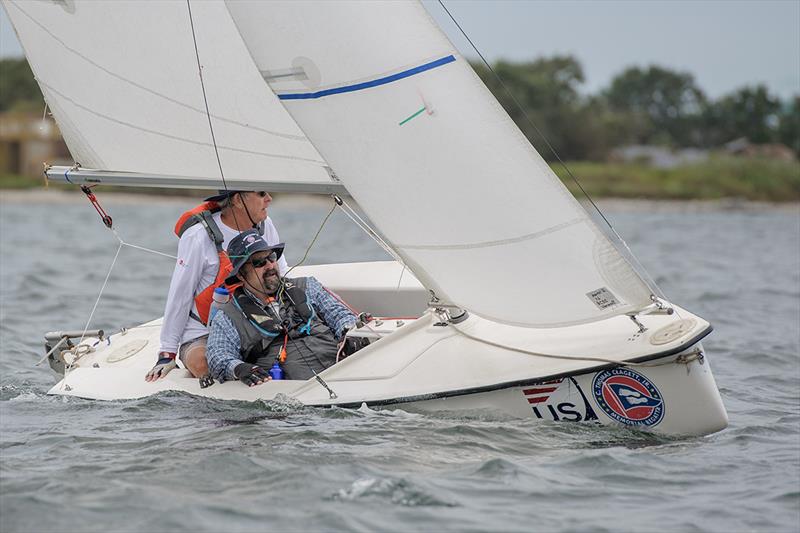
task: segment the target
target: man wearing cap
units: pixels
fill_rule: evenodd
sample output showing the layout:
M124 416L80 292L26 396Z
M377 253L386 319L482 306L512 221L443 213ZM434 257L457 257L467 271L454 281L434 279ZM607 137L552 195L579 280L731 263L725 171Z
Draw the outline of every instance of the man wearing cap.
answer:
M233 292L231 300L219 308L211 323L207 349L207 357L210 374L219 381L238 380L250 387L271 379L268 370L278 362L286 379L307 380L336 362L342 340L347 330L355 325L357 317L313 277L285 278L280 275L278 264L283 252L284 244L269 245L251 229L233 238L227 250L234 266L227 284L241 283Z
M255 228L254 232L271 244L280 242L279 235L267 213L267 209L273 198L265 191L233 191L227 190L206 199L205 203L184 214L176 226L176 233L180 237L176 264L172 277L166 304L161 333L158 361L145 377L146 381L154 381L164 376L180 362L196 377L204 377L208 371L205 355L205 348L208 335L207 321L213 289L220 285L231 265L224 251L228 243L242 231ZM289 268L282 257L276 268L285 273Z

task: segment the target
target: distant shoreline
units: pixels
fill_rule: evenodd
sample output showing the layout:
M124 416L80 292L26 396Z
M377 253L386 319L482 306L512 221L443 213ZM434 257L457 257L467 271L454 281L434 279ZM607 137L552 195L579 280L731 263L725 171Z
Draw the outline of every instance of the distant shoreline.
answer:
M708 211L748 211L775 210L800 213L800 202L775 202L753 201L736 198L727 198L710 200L643 199L605 197L593 199L600 209L616 211L678 211L685 212ZM86 197L79 190L49 189L40 188L36 189L0 189L0 205L30 202L52 204L71 204L88 203ZM100 198L103 203L112 204L136 204L136 203L193 205L202 199L202 194L194 194L162 196L136 192L121 192L117 190L101 192ZM326 207L330 205L330 199L324 195L305 195L283 194L276 197L274 206L279 208L306 207L315 205Z
M669 168L657 168L643 163L629 162L625 163L613 162L569 161L564 164L551 164L552 169L574 196L581 199L584 189L592 199L629 199L633 201L672 201L686 202L701 201L728 206L744 202L787 203L800 202L800 162L753 157L714 156L705 161ZM202 198L208 196L211 190L181 189L165 189L103 185L96 190L105 195L115 194L152 196L151 201L169 201L173 198ZM0 174L0 191L15 190L43 190L44 178ZM50 182L48 190L70 190L76 187L60 182ZM282 194L277 198L290 198L296 195ZM579 184L574 181L573 176L577 177Z

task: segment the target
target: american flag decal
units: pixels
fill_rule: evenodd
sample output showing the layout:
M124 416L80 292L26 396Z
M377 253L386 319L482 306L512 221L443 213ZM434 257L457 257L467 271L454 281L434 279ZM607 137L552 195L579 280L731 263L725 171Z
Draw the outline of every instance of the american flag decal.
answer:
M541 383L529 388L523 389L523 393L530 404L537 404L546 402L552 393L556 391L563 380L563 378Z

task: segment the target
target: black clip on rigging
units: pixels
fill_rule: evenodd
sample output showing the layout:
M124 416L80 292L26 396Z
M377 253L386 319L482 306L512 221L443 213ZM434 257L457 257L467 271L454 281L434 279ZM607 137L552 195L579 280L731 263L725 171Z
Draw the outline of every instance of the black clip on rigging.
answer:
M84 192L91 203L100 216L105 226L109 229L113 229L112 226L113 222L111 216L108 215L100 205L96 197L89 186L81 185L80 188Z

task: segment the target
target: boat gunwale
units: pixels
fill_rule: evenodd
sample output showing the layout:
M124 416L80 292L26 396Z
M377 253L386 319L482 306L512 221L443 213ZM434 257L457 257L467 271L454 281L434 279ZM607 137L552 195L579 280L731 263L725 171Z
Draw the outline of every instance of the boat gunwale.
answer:
M435 392L382 400L335 403L311 403L306 405L310 407L327 407L358 408L365 404L369 407L409 403L449 398L496 391L508 388L529 386L552 380L580 376L623 366L627 363L640 363L672 356L680 353L701 341L713 331L713 326L709 323L706 328L687 341L674 348L665 351L623 360L617 363L609 363L586 368L570 372L561 372L554 374L476 387L439 392Z

